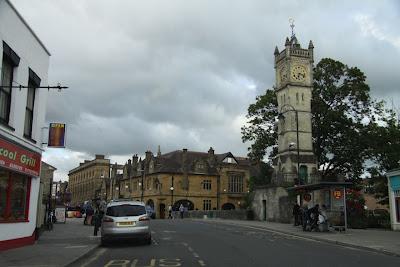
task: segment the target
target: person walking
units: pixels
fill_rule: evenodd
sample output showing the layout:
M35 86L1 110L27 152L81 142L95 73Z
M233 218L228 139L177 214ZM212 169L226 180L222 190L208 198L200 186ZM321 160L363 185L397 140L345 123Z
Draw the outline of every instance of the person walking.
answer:
M184 215L184 207L182 203L179 208L181 219L183 219Z
M169 216L168 214L168 219L172 219L173 218L172 215L172 207L170 204L168 208L168 212Z
M93 217L94 223L94 236L97 236L99 228L100 228L103 216L104 213L99 209L97 209Z
M294 218L294 226L298 226L300 224L299 220L300 214L300 207L297 202L296 202L293 207L292 214Z

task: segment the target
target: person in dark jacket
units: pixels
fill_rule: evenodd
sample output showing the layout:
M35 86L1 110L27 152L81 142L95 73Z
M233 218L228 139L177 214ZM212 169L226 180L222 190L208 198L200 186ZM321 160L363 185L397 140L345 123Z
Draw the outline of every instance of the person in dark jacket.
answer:
M293 211L292 212L294 219L294 226L298 226L300 223L300 205L299 207L298 203L295 203L293 207Z
M93 215L94 223L94 236L97 236L99 228L100 228L103 216L103 212L98 209L97 209L94 216Z

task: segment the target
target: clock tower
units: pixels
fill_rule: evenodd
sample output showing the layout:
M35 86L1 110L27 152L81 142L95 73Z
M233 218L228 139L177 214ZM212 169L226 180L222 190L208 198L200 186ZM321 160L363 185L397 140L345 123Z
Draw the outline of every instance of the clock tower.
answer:
M302 49L296 37L292 32L291 38L286 38L285 47L281 52L276 46L274 54L275 58L276 82L275 88L278 104L278 153L273 162L274 167L278 181L301 183L308 183L312 181L312 177L317 171L316 159L313 152L312 137L311 112L312 85L313 83L313 44L311 40L307 49Z

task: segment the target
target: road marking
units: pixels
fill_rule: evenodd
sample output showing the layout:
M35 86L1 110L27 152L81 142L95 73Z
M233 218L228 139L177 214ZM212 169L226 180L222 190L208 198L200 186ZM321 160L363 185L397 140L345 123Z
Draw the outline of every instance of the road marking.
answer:
M190 247L188 247L188 250L191 252L193 252L193 249Z
M91 263L96 260L103 254L107 251L106 250L105 248L102 248L98 251L97 251L95 255L82 265L81 266L81 267L85 267L89 265Z
M171 240L171 237L164 237L162 238L160 239L162 240Z
M189 245L187 243L183 242L182 244L187 247Z
M206 266L206 265L203 260L198 260L199 265L202 266Z
M199 258L199 255L197 253L193 253L193 256L197 258Z
M162 232L167 233L176 233L176 231L165 230Z

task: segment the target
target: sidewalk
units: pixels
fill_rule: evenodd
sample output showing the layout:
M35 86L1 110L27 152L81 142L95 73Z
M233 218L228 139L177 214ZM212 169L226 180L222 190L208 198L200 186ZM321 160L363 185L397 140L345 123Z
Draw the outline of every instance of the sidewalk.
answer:
M93 237L93 227L83 225L83 218L67 218L67 222L64 224L54 224L53 230L43 232L38 241L33 245L4 251L0 253L0 266L6 266L10 267L15 266L29 266L33 267L38 266L46 267L55 266L65 266L87 253L98 246L100 242L98 237Z
M352 247L374 251L391 255L400 256L400 232L396 231L373 229L348 229L344 232L331 231L329 232L303 232L300 227L296 227L291 224L277 223L274 222L258 221L232 220L222 219L197 219L199 220L211 223L217 223L255 228L283 234L330 243L338 244L343 246Z

